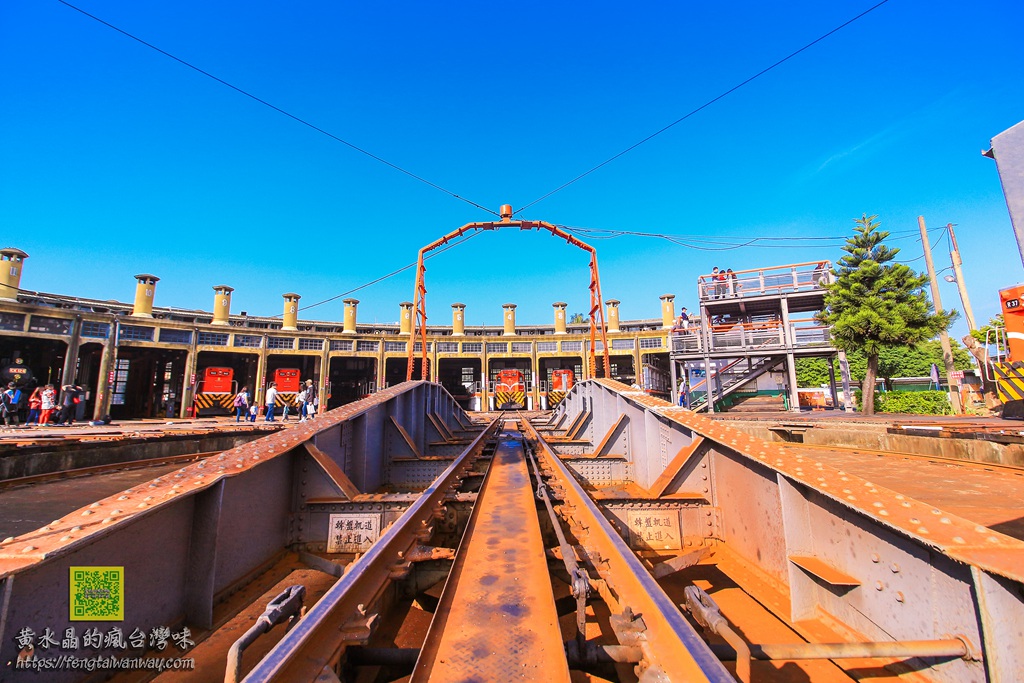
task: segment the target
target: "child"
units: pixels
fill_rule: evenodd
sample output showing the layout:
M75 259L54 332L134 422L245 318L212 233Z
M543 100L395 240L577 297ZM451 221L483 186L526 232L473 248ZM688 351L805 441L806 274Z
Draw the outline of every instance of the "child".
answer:
M252 404L249 409L249 422L255 422L258 414L258 408L256 404Z

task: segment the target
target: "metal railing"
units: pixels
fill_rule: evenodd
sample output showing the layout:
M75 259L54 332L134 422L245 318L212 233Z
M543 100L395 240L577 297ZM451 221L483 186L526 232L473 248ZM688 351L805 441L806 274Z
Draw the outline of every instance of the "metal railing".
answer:
M699 275L698 280L698 297L700 301L770 295L811 290L827 285L831 282L831 262L826 261L792 264L774 267Z

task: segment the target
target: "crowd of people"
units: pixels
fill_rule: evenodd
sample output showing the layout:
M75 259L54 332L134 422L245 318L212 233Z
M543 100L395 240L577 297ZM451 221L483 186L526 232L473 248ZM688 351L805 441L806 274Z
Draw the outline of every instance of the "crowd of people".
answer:
M299 412L300 422L314 418L319 410L319 399L317 387L312 379L308 379L300 386L300 390L295 397L295 404ZM263 402L263 410L264 420L270 422L275 421L276 411L280 403L282 421L288 421L292 404L288 400L282 399L274 381L269 383ZM235 410L236 422L245 421L255 422L260 413L260 407L250 395L247 387L243 386L236 395L233 403Z
M36 425L59 425L70 426L76 421L84 421L86 404L86 391L79 385L70 384L61 386L59 390L52 384L36 386L26 398L26 393L12 381L0 395L0 411L5 427L19 426L21 412L28 410L24 422L25 427Z

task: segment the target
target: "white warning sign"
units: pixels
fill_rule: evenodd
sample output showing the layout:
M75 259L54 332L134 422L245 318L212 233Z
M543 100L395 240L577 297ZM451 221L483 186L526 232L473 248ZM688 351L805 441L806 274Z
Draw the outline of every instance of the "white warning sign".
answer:
M381 525L381 516L378 512L371 514L330 514L329 519L329 529L327 549L328 553L364 552L379 538Z
M645 510L627 510L627 518L629 529L629 546L635 550L658 550L681 549L681 537L678 510L661 510L647 509Z

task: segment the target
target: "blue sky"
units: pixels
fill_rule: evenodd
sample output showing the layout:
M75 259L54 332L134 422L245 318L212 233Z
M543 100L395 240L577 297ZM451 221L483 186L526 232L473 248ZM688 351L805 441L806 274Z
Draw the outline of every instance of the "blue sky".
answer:
M491 215L393 170L53 0L9 0L0 5L0 57L4 66L0 121L0 242L28 251L23 288L131 301L136 272L158 274L157 304L210 309L215 284L234 286L233 312L280 315L283 292L296 291L305 306L347 292L414 261L419 247L467 222L489 220ZM384 3L80 0L76 6L367 151L488 208L526 205L682 116L870 7L874 2L706 3ZM994 162L979 155L993 136L1024 119L1024 53L1018 48L1024 8L1019 2L891 0L873 12L601 169L526 210L522 216L574 227L732 240L847 236L861 213L876 214L910 264L923 271L916 218L923 214L932 230L937 268L951 265L938 227L955 222L975 315L982 322L998 311L996 290L1024 279ZM499 325L502 303L516 302L520 322L549 323L554 300L569 301L570 313L587 309L586 255L544 233L485 233L427 262L429 321L449 323L451 302L467 303L467 323ZM707 252L650 237L596 238L605 298L620 299L622 319L659 317L659 294L676 293L678 306L696 304L695 278L715 265L737 269L840 257L839 240L775 242L773 246ZM412 269L355 293L361 321L397 321L400 301L412 299ZM302 318L341 320L342 304L339 299L303 312ZM960 308L956 288L942 282L943 306Z

